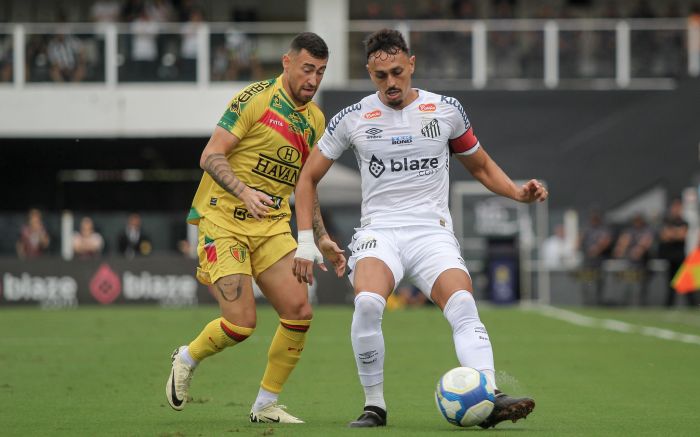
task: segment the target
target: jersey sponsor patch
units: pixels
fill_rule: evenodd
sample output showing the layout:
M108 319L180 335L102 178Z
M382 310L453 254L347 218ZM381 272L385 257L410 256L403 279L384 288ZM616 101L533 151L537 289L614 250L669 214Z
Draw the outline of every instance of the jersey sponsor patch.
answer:
M392 145L394 145L409 144L413 142L413 137L410 135L404 135L402 136L393 136L392 139Z
M381 117L382 113L379 109L363 114L363 118L368 119L372 119L376 118Z
M433 103L428 103L426 104L420 104L418 107L419 111L422 112L434 112L436 109L436 105Z
M376 178L378 178L385 170L385 165L381 159L379 159L374 155L372 155L371 160L369 164L369 168L370 174L371 174Z
M294 187L297 181L299 172L299 167L261 153L255 167L250 171L268 179Z

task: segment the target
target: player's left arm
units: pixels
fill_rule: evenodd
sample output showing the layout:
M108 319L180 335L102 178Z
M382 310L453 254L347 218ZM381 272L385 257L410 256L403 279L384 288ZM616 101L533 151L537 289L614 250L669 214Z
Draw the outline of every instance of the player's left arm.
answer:
M491 191L495 193L521 202L528 203L547 200L548 195L548 191L537 179L532 179L519 187L510 178L487 153L481 145L475 152L468 155L455 155L461 164L480 182Z

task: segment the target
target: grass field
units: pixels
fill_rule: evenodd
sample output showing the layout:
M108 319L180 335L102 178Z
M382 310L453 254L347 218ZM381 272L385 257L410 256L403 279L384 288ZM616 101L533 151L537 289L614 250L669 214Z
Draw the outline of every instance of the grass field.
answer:
M336 436L369 434L387 436L454 435L461 432L517 436L607 435L626 436L696 436L700 427L700 345L571 324L533 310L481 307L481 314L494 346L500 388L512 394L526 394L536 398L537 407L528 420L499 425L495 430L460 429L446 423L436 411L432 393L440 374L457 364L448 325L435 307L386 313L384 327L387 350L385 384L390 423L386 429L362 430L345 428L348 421L359 415L363 400L349 341L350 307L318 307L301 362L282 393L281 402L308 423L297 426L249 424L246 416L257 392L276 318L268 306L260 308L257 332L248 341L204 362L196 372L191 390L193 400L182 413L170 410L164 398L164 385L169 371L171 350L194 336L216 313L215 307L175 310L150 307L118 307L55 311L28 309L0 309L0 436L52 435L79 436ZM700 311L622 310L573 310L598 319L613 319L636 325L652 326L700 336Z

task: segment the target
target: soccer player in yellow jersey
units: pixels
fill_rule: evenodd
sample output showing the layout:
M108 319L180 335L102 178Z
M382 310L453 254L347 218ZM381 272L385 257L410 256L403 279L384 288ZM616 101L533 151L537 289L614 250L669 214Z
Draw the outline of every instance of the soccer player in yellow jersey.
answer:
M280 322L268 352L268 361L259 392L250 412L250 422L303 423L277 404L278 395L300 357L312 317L306 284L296 281L292 271L293 257L297 244L291 235L289 198L293 191L301 168L313 147L324 131L325 121L322 113L312 100L322 79L328 59L328 50L324 40L314 33L301 33L294 38L287 53L282 56L283 72L278 78L253 83L235 96L221 118L201 156L200 165L205 172L193 201L188 222L198 225L199 233L197 279L209 287L219 304L222 316L211 321L191 343L176 349L172 356L172 368L166 384L166 398L173 409L182 410L187 401L190 382L196 366L204 359L245 340L252 334L256 325L256 311L252 285L253 278L279 315ZM313 233L324 256L331 261L338 276L342 276L346 265L343 251L328 237L317 205L315 209Z

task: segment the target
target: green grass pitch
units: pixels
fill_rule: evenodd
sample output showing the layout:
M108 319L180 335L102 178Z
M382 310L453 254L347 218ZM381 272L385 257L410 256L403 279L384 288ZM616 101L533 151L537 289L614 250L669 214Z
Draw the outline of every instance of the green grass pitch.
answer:
M205 323L217 315L216 307L174 310L151 307L87 308L65 311L44 311L33 309L0 309L0 435L7 436L356 436L361 435L412 436L455 435L459 433L513 436L696 436L700 427L700 345L576 325L517 308L483 307L479 310L493 342L500 388L515 395L528 394L536 399L537 407L527 420L500 424L495 430L459 429L442 420L433 401L433 390L440 374L457 365L449 326L436 307L385 313L384 322L386 346L385 391L390 414L387 429L362 430L346 428L348 422L359 415L363 400L352 355L349 336L351 307L318 307L301 362L287 384L279 401L308 423L301 425L250 424L246 419L263 371L268 344L278 321L269 306L260 307L257 331L249 340L204 362L196 371L191 389L192 401L182 413L170 410L163 394L171 350L193 338ZM593 317L667 329L700 336L700 312L648 310L578 310L574 311Z

